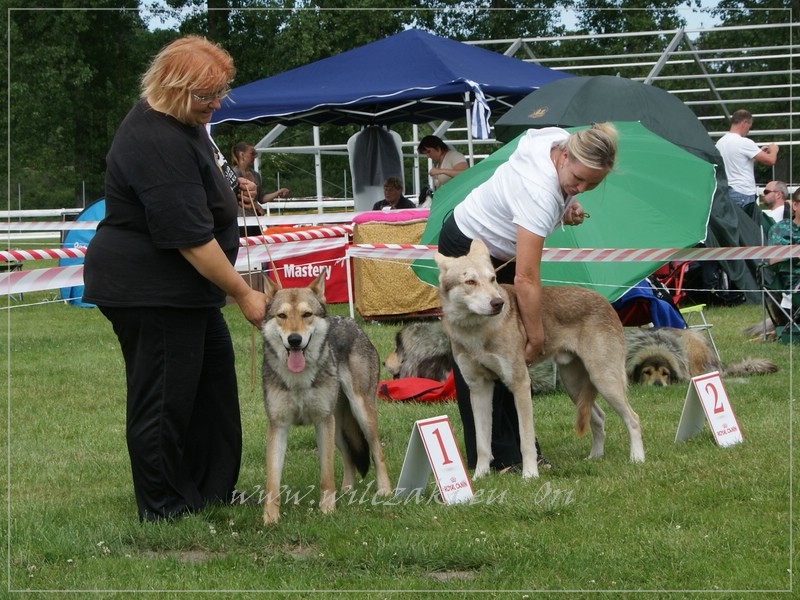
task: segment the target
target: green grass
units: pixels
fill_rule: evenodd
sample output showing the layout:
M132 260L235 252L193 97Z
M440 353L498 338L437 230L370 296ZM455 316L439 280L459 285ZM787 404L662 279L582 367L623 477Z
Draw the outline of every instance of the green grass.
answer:
M316 511L318 465L312 428L296 428L291 431L283 482L301 497L297 504L284 503L280 524L265 529L259 505L218 506L171 524L141 524L137 521L124 434L124 376L122 359L110 326L98 311L52 303L11 308L2 315L0 332L10 351L8 427L1 432L8 452L9 509L1 524L9 534L7 587L10 592L59 590L55 597L125 597L156 590L159 597L185 597L205 590L215 597L315 597L318 591L340 590L339 598L461 597L522 598L544 590L584 597L628 591L631 596L686 597L704 590L722 598L739 598L746 592L790 593L796 556L791 539L795 523L789 501L793 482L791 433L797 429L789 345L750 343L740 331L760 319L760 306L708 309L717 345L727 363L749 355L770 357L781 366L775 375L724 382L744 435L744 444L724 449L716 446L709 429L685 443L673 443L687 385L662 389L630 387L630 401L642 420L647 461L642 465L629 464L627 435L619 418L607 407L606 457L587 462L590 441L574 435L571 403L561 391L535 398L536 429L546 455L558 467L527 483L516 476L493 475L474 483L479 502L447 507L437 503L432 481L418 503L373 502L373 473L327 517ZM263 484L266 421L258 381L260 345L235 306L225 309L236 343L245 447L238 489L256 497ZM447 414L461 446L461 424L455 404L407 404L380 402L380 428L390 475L396 484L415 419ZM384 358L400 323L364 325ZM39 296L26 293L24 303L34 303ZM334 306L334 312L345 314L347 306Z

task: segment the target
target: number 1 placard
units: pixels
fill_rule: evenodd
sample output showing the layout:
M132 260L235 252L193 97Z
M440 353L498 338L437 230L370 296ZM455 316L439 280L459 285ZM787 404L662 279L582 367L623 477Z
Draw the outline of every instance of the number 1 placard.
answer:
M461 457L447 415L415 421L397 487L396 495L408 495L416 490L426 488L432 470L444 504L455 504L468 501L473 497L473 491Z

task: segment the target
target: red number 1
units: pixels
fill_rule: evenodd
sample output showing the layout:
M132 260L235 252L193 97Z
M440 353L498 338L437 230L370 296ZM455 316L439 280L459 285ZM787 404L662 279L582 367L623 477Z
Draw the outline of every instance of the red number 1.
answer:
M445 465L449 464L453 462L449 457L447 453L444 445L438 428L432 432L436 437L438 441L444 460L442 464Z

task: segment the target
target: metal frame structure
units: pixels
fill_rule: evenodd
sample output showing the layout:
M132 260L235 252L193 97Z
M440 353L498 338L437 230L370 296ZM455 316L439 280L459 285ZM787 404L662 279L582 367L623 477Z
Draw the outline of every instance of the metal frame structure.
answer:
M793 148L800 143L797 119L796 92L800 84L795 78L794 62L798 55L794 40L800 29L800 23L784 23L607 34L482 40L465 42L554 69L578 75L619 75L641 82L662 87L679 98L697 113L713 139L727 132L730 113L744 106L753 112L756 127L749 134L757 143L773 142L786 147L791 173L793 162ZM259 155L266 153L301 153L314 155L317 181L318 207L322 213L321 158L323 154L346 154L346 144L321 145L318 128L314 127L314 145L300 147L274 146L285 127L278 124L255 146ZM653 46L663 45L663 51L633 54L568 55L571 41L628 38L634 37L654 40ZM694 43L700 34L712 32L745 32L765 29L775 33L768 38L784 42L769 45L698 49ZM448 142L460 148L471 146L467 126L457 127L451 122L430 123L433 133L442 136L446 131ZM415 150L419 136L418 125L413 125L413 140L403 142L404 153L412 159L413 195L419 192L420 157ZM565 51L557 58L537 58L537 46L557 44ZM752 66L759 60L785 60L785 68L765 72ZM786 125L770 129L757 129L760 117L779 117ZM720 61L733 65L727 73L711 73L707 66ZM725 82L732 78L745 83L726 87ZM484 155L471 155L467 158L472 163Z
M794 77L793 60L799 56L794 37L800 30L800 23L784 23L609 34L522 38L465 42L494 50L505 45L504 54L577 75L616 74L651 85L662 85L690 107L709 106L718 108L716 115L699 115L712 137L719 137L727 131L727 121L733 109L749 105L769 105L774 109L754 113L754 122L759 117L786 117L787 127L775 129L752 129L751 137L786 145L797 145L800 141L796 121L795 92L800 84ZM631 54L576 56L565 54L557 58L537 58L535 50L538 45L558 43L567 49L570 41L624 38L651 38L668 41L662 52ZM703 33L718 32L745 32L766 29L774 33L770 39L784 39L784 43L761 46L697 49L693 40ZM786 69L766 71L751 68L756 60L786 60ZM722 60L736 67L727 73L710 73L705 66ZM664 71L670 67L682 67L695 66L696 74L669 74ZM763 81L766 76L784 76L784 84L764 86ZM724 81L729 78L746 79L753 83L725 88ZM766 89L781 91L779 96L763 95ZM636 76L644 69L650 69L646 76Z

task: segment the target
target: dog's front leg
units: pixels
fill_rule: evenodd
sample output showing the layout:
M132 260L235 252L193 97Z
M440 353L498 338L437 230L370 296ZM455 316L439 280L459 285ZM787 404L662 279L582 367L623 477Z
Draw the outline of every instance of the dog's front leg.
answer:
M520 449L523 465L523 471L522 475L524 479L539 477L537 461L537 455L535 443L535 431L532 407L530 396L530 378L524 376L528 371L524 371L522 376L518 378L512 390L518 417L520 437Z
M467 381L470 391L470 399L475 426L477 460L474 475L475 480L488 474L490 469L490 462L492 458L491 449L492 413L492 401L494 385L494 380L474 380Z
M265 525L276 524L279 518L280 500L280 482L287 445L288 433L288 426L280 426L270 422L267 437L266 469L267 473L266 492L264 503L263 521Z
M317 443L320 460L320 510L325 514L331 513L335 509L336 493L334 478L334 462L335 432L336 426L335 415L331 413L321 421L317 422L315 426Z

